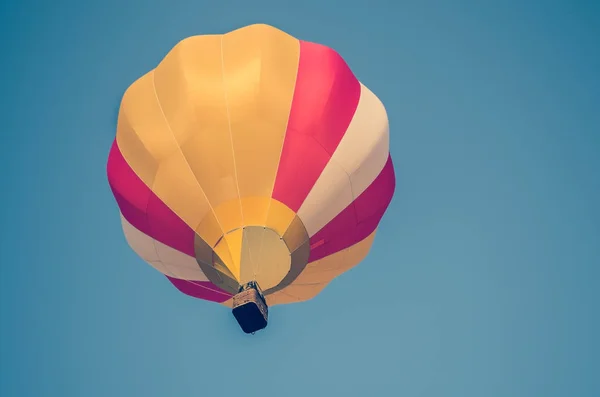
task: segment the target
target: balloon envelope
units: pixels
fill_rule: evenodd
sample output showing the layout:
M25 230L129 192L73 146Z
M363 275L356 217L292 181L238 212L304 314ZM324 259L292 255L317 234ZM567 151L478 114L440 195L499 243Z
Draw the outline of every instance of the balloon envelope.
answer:
M360 83L339 54L325 46L297 39L269 25L252 25L221 35L192 36L178 43L155 68L134 82L125 93L120 107L116 137L109 154L107 170L109 183L120 209L123 230L128 243L139 256L164 275L183 293L202 299L231 305L231 298L243 284L255 280L261 286L269 306L306 300L316 296L331 280L359 263L368 254L378 225L395 191L395 175L389 151L388 119L382 102L366 87Z

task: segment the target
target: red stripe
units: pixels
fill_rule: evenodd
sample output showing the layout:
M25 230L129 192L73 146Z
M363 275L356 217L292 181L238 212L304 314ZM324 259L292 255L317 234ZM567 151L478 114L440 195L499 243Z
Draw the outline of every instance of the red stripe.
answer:
M121 153L115 140L110 150L107 167L108 181L121 212L126 220L134 227L150 237L174 249L191 256L195 258L194 242L195 232L155 195L135 173L126 161ZM187 287L184 293L189 290L196 291L191 295L199 298L214 301L214 293L208 289L195 286ZM207 286L221 294L227 294L226 300L230 296L211 283L193 281L196 283ZM175 279L169 278L176 287L181 290L185 280L179 280L176 285Z
M333 154L347 129L357 108L361 91L360 84L348 66L338 53L331 49L322 45L308 42L300 41L300 54L297 80L279 166L272 197L285 204L293 211L297 212Z
M356 244L371 234L377 227L393 196L395 188L395 175L391 156L388 156L387 163L377 177L366 190L338 215L310 239L311 246L315 245L310 254L309 263L325 257Z

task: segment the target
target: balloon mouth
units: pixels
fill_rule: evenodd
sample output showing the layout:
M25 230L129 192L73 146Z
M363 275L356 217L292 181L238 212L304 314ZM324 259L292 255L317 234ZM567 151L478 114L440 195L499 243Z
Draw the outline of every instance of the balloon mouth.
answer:
M268 321L268 306L261 289L256 281L250 281L240 287L239 292L233 298L233 307L232 312L240 327L245 334L252 334L267 327Z
M196 261L208 280L225 292L234 295L240 292L239 288L252 281L260 284L265 296L272 294L291 284L306 267L310 253L310 239L306 228L296 213L283 204L270 197L250 197L228 201L217 207L200 222L194 237L194 248ZM225 215L241 208L245 209L244 216L245 225L234 225Z

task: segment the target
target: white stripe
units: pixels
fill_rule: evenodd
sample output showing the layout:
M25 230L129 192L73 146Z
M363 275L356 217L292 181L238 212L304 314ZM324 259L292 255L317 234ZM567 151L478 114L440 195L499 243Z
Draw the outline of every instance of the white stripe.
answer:
M361 94L358 106L349 127L322 173L298 211L298 215L303 222L310 236L314 235L348 206L374 181L385 165L389 154L389 127L387 114L385 108L381 102L368 88L361 84Z
M131 248L143 259L160 272L166 275L185 280L202 281L209 281L200 268L195 258L174 249L156 240L142 232L129 223L121 214L122 227L127 241Z

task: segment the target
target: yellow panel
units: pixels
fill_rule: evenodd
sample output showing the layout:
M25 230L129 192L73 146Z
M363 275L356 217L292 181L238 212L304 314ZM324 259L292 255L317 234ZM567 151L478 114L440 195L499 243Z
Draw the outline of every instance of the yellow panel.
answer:
M231 133L232 137L240 197L271 197L292 101L299 59L299 41L278 29L265 25L252 25L223 35L222 44L223 64ZM246 213L246 209L243 202L242 213Z
M219 273L219 278L221 283L225 278L229 278L234 281L239 288L239 283L236 278L226 265L224 261L214 252L213 261L211 267ZM236 291L237 294L237 288Z
M283 235L295 215L293 211L283 204L275 200L268 197L243 197L240 202L244 208L244 224L247 226L264 226L272 228ZM239 222L239 214L240 200L236 199L223 202L213 208L222 230L227 233L233 230L240 228ZM217 234L221 229L214 230ZM268 210L269 216L265 216Z
M290 111L299 60L299 41L276 28L264 25L252 25L221 36L197 36L186 39L177 44L154 70L132 84L124 96L118 125L117 140L124 157L138 175L168 206L211 245L215 238L242 225L260 225L265 223ZM247 209L247 222L243 220L242 205ZM210 212L214 212L213 219L205 219ZM222 205L221 211L213 210Z
M271 200L268 196L262 197L241 197L241 206L243 209L243 222L245 226L265 226L267 219L267 213L269 208L269 204Z
M296 215L292 210L282 203L269 197L241 197L241 203L244 209L244 226L264 226L272 229L282 236L288 228ZM221 203L217 206L213 206L216 215L221 225L226 232L236 229L240 227L228 219L231 213L235 213L240 204L238 200L232 200ZM298 225L294 227L298 228Z
M136 82L128 89L123 98L117 131L117 142L124 157L128 163L145 184L187 224L194 229L211 209L202 189L195 178L183 156L163 115L155 93L153 81L153 73L148 73Z
M229 248L229 252L231 257L231 263L227 264L232 274L236 276L238 280L240 280L241 274L241 252L242 254L243 229L239 228L229 233L224 236L222 241L226 241Z
M209 246L214 247L224 234L214 213L208 213L200 223L195 229L196 232Z
M234 230L238 229L242 227L240 199L235 199L223 202L213 207L216 219L218 219L218 223L222 228L214 231L219 232L222 230L224 233L228 233Z
M200 187L189 170L183 156L179 155L174 155L169 158L161 162L152 187L153 192L179 216L184 221L192 228L194 229L199 225L203 218L205 219L213 217L212 211ZM219 224L215 224L214 229L220 230Z
M224 202L231 201L233 205L227 206L227 211L217 214L218 220L225 232L241 226L242 222L236 176L229 125L225 90L223 80L221 50L221 36L196 36L181 41L164 59L155 70L155 83L157 95L168 123L186 161L213 208Z
M358 264L365 258L369 251L373 242L376 232L376 231L361 241L348 248L311 263L307 265L302 273L288 286L279 291L267 296L269 306L308 300L314 297L330 282L336 277L347 271Z
M294 219L296 215L291 209L284 204L275 199L271 199L268 211L268 215L266 225L272 229L276 232L282 237Z
M143 144L143 152L158 161L169 157L179 150L170 132L169 127L163 115L154 91L153 78L153 72L149 72L136 81L126 90L121 103L119 122L125 122L130 128L121 129L126 126L118 122L117 131L117 140L121 152L131 152L131 148L126 143L133 143L128 140L119 141L127 135L132 133L136 135L135 139ZM132 166L139 165L140 158L132 157L138 153L130 153L133 163L128 163Z
M119 116L117 130L118 132L116 136L117 143L122 154L128 163L133 169L139 178L148 186L152 186L158 167L158 159L153 156L140 140L130 123L125 114L121 111Z

